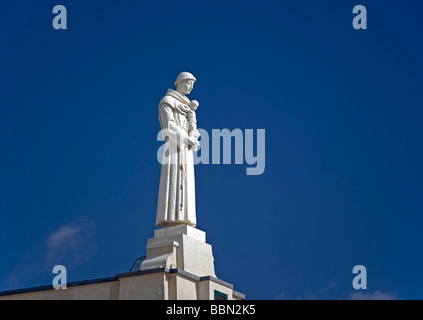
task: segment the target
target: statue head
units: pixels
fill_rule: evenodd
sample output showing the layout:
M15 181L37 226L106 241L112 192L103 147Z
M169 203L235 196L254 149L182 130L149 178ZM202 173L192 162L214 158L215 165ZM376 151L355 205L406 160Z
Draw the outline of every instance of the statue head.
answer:
M181 72L178 76L176 82L175 80L176 91L183 95L188 94L192 91L196 79L191 73L187 72Z

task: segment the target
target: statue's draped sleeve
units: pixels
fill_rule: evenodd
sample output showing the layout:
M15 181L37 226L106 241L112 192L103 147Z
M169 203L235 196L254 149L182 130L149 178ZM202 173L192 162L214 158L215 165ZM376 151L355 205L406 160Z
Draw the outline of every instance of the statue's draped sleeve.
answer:
M159 108L160 122L164 138L168 137L171 142L181 150L185 147L188 135L186 131L180 127L175 118L173 110L171 106L165 102L161 102Z

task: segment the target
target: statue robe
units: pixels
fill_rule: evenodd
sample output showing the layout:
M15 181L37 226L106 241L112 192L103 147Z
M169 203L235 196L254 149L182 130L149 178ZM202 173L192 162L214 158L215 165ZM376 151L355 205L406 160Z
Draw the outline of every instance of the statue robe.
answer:
M194 169L193 150L188 148L187 137L188 139L188 115L190 102L188 98L181 95L175 90L169 89L166 94L159 103L159 119L162 130L162 134L166 141L163 155L156 220L156 225L168 227L179 225L190 225L195 227L196 223L195 188Z

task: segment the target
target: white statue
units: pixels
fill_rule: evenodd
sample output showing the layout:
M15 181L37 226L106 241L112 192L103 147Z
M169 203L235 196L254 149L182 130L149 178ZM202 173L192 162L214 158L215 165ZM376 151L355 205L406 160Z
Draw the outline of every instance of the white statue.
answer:
M191 73L183 72L179 74L175 83L176 90L168 89L167 93L161 100L159 104L159 119L163 135L166 140L166 145L162 163L156 221L156 226L161 226L170 227L180 225L189 225L195 227L196 223L195 188L193 150L197 150L199 143L198 139L200 135L197 129L197 124L195 111L199 105L197 101L191 101L185 96L192 91L194 83L196 79Z

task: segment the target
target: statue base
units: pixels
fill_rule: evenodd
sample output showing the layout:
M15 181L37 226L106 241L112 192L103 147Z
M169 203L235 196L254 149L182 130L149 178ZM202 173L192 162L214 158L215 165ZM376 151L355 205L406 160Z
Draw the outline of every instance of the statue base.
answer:
M187 225L182 225L178 226L170 227L155 230L154 238L148 239L146 260L141 264L140 269L142 271L150 270L159 268L176 269L184 271L199 277L205 277L207 276L216 277L215 273L214 262L211 245L206 243L206 235L203 231Z

